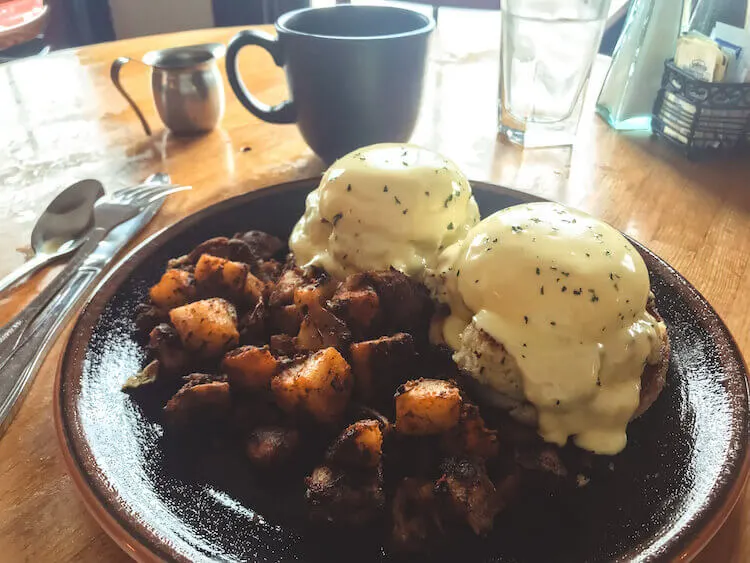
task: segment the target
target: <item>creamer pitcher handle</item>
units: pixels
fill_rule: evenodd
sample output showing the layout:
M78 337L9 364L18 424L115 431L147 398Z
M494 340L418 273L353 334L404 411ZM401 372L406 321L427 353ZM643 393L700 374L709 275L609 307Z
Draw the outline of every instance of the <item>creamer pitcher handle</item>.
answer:
M135 102L123 87L120 81L120 70L125 64L131 61L131 59L126 57L119 57L111 64L110 75L111 79L114 85L130 105L138 117L147 135L151 136L152 132L150 127L140 109Z

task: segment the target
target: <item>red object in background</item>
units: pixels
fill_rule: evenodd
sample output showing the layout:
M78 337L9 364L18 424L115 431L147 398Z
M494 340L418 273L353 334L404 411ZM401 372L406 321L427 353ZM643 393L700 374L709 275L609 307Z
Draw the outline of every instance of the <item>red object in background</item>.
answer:
M44 12L43 0L0 0L0 29L14 27L34 19L38 18L40 14Z
M0 0L0 49L5 49L31 40L43 32L47 20L48 8L41 0Z

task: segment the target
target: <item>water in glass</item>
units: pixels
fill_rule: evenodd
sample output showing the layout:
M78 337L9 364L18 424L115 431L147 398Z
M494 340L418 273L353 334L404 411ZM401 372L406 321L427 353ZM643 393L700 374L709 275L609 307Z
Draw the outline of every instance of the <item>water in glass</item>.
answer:
M506 3L503 13L501 54L500 115L500 131L513 142L526 146L548 146L572 144L580 114L580 109L591 68L602 36L607 10L593 5L596 0L553 2L573 7L577 3L595 9L558 11L542 9L551 2L533 1L514 12L512 1ZM608 0L597 4L609 4ZM538 9L528 9L529 5Z

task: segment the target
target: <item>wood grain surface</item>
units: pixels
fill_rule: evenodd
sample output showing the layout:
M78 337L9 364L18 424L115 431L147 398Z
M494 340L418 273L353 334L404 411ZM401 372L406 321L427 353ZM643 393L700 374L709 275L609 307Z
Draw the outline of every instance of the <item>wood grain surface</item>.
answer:
M650 247L674 266L706 296L726 322L747 357L750 352L750 164L747 158L692 164L648 136L616 134L593 114L593 102L609 61L598 59L576 147L523 151L498 139L495 134L498 67L499 19L498 14L445 9L434 37L421 117L413 140L442 152L459 164L470 178L494 182L576 206L606 220ZM56 193L73 181L87 177L99 178L111 190L135 182L155 171L169 172L175 182L194 185L193 191L172 196L140 239L197 210L228 197L263 186L321 173L323 165L305 145L295 127L266 124L247 113L227 90L227 113L219 129L202 137L181 139L164 132L151 102L147 70L131 64L123 72L123 82L143 108L156 133L146 139L135 116L108 81L109 65L116 56L138 57L150 49L215 41L226 42L237 29L215 29L109 43L0 66L0 257L0 276L22 263L35 218ZM52 383L66 335L53 348L8 433L0 441L0 561L124 561L128 559L89 517L64 469L55 436L51 405ZM750 499L746 493L721 531L697 559L699 563L750 561ZM241 54L241 68L248 86L264 101L275 104L287 95L283 74L262 50L249 48ZM51 269L33 278L12 296L0 301L0 323L8 320L53 274Z

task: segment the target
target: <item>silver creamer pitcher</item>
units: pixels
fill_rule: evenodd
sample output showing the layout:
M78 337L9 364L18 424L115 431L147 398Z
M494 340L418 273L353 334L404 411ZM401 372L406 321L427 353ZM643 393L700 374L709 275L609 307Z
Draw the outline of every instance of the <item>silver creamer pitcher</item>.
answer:
M216 61L225 54L225 46L217 43L171 48L146 53L140 62L152 68L151 80L154 103L161 118L167 128L177 135L193 135L207 132L213 129L222 118L225 108L223 80ZM120 69L133 59L121 56L112 63L110 75L115 86L128 102L139 118L147 135L151 135L151 129L139 107L123 87L120 81Z

